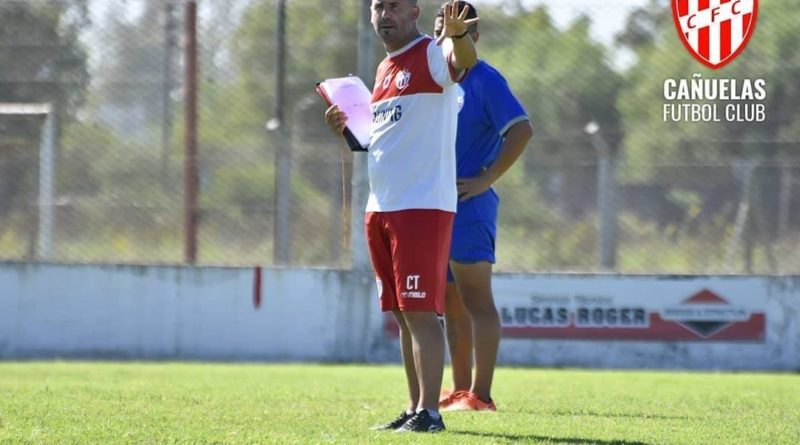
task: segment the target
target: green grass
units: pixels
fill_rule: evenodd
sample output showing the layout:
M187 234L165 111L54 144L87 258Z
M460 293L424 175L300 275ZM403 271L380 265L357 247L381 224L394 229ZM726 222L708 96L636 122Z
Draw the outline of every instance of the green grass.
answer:
M368 426L391 419L405 406L403 374L400 366L114 363L0 363L0 443L19 444L99 443L188 444L204 443L323 444L383 444L426 443L461 444L509 443L592 444L800 444L800 376L793 374L754 374L554 370L499 368L494 393L499 413L446 413L447 432L437 435L402 435L369 431Z

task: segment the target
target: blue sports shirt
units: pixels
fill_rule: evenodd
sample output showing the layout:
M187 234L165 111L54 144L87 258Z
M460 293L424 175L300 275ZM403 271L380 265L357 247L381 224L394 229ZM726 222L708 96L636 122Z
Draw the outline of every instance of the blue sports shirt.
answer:
M504 77L493 67L481 60L469 70L466 77L460 84L464 94L462 103L460 98L456 144L457 178L476 177L484 168L488 168L497 158L505 133L516 123L529 120L526 111L512 93ZM492 188L485 192L466 201L459 201L454 225L487 220L496 221L499 199Z

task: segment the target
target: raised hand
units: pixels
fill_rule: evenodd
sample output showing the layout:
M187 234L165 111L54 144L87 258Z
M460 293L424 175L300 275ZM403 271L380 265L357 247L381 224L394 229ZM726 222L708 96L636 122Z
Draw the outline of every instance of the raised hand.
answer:
M463 35L471 24L476 23L479 19L479 17L467 20L466 17L469 11L469 6L465 5L460 14L457 14L456 0L453 0L450 4L446 3L444 6L443 25L441 33L437 39L437 44L441 45L445 38Z

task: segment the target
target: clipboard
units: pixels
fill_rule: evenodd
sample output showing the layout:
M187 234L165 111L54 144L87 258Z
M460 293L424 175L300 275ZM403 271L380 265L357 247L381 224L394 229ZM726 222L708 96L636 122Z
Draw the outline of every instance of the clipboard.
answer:
M371 94L361 79L356 76L347 77L327 79L316 84L315 90L328 106L337 105L348 117L348 123L343 132L343 136L350 150L354 152L368 152L372 118L370 103Z

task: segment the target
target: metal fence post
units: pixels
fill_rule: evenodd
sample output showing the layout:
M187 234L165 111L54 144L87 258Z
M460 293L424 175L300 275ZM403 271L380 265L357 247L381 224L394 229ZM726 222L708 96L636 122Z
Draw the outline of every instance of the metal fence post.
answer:
M162 148L161 159L161 177L162 185L165 191L170 191L169 170L172 129L173 123L171 94L173 87L173 56L176 42L175 35L175 31L176 23L174 14L175 6L171 1L167 1L164 5L164 54L162 71L163 81L161 94L162 104L161 141Z
M54 180L55 174L54 170L55 142L55 114L49 105L43 128L40 148L39 185L39 222L37 246L37 258L46 260L51 258L52 251L52 237L54 222Z
M614 151L609 145L601 133L599 125L593 121L587 124L585 130L590 136L592 144L598 155L597 201L599 217L598 266L602 271L612 271L616 269L618 219L616 204L616 156Z
M277 125L277 136L278 142L275 158L275 219L273 249L273 257L276 264L288 264L291 256L291 197L292 193L291 184L291 154L290 139L287 134L288 128L284 121L286 64L286 4L285 0L278 0L277 7L277 50L276 97L274 121Z
M356 152L353 156L352 191L350 213L350 246L352 257L351 269L348 274L346 291L340 298L336 316L338 326L350 326L350 329L340 329L337 340L341 360L362 361L367 359L369 348L373 338L370 331L373 305L370 300L374 283L364 232L364 211L368 195L367 154ZM358 38L357 51L357 75L371 88L369 81L374 77L374 37L370 21L370 0L362 0L359 4Z
M197 41L196 37L197 3L192 0L186 3L186 21L185 34L186 42L185 55L186 59L185 74L186 79L185 92L185 120L186 124L185 133L184 193L185 261L190 264L196 263L197 255L198 195L198 186L199 180L197 150Z
M353 157L352 192L351 205L351 239L352 269L359 274L368 275L371 270L371 264L368 254L363 225L364 211L369 193L368 176L368 157L362 153L356 153ZM371 81L374 77L375 59L374 55L375 49L375 38L370 19L370 0L362 0L360 8L358 27L357 75L366 83L368 88L372 88Z

